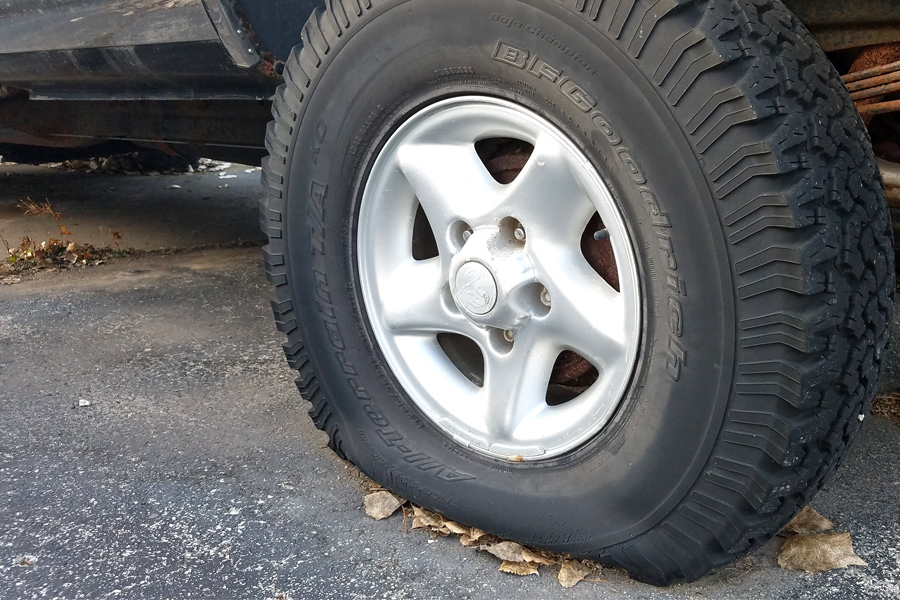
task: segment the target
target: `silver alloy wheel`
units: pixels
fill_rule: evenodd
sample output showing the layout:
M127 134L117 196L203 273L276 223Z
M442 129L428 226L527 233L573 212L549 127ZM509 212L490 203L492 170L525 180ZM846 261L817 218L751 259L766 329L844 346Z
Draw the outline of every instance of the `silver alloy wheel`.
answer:
M537 460L557 456L579 447L603 428L624 396L637 359L641 317L637 267L627 232L613 197L587 158L556 126L524 107L496 98L468 96L440 101L417 112L392 134L375 160L360 203L357 242L359 272L365 309L379 346L391 370L412 400L431 420L460 443L482 453L509 460ZM513 182L503 185L492 177L476 151L475 143L492 137L526 141L534 150ZM547 403L547 391L556 358L565 350L577 353L598 370L595 381L560 404ZM597 212L610 239L618 277L618 291L592 268L579 247L582 233ZM412 251L414 225L420 202L434 235L438 255L418 261ZM441 342L441 333L472 339L472 362L482 366L481 373L466 372Z

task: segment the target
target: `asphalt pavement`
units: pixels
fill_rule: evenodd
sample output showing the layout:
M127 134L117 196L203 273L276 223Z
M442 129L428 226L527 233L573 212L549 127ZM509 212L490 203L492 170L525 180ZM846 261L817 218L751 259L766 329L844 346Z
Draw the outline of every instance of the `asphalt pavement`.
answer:
M900 427L873 416L841 469L812 504L852 537L857 552L869 565L811 575L780 570L773 559L782 541L778 537L754 555L697 582L660 589L635 582L612 568L565 591L548 567L538 576L519 577L499 572L497 558L462 547L454 537L433 539L422 531L408 531L400 515L374 522L361 510L366 481L352 466L336 457L308 418L280 348L282 339L272 322L259 247L231 247L257 240L255 206L259 173L233 166L228 180L216 173L141 177L2 166L0 170L0 235L11 241L36 224L14 207L24 196L49 201L76 238L96 229L99 240L112 228L150 248L206 248L172 254L149 254L112 260L100 266L28 275L15 285L0 285L0 598L354 599L358 598L787 599L900 598ZM54 217L43 217L42 226L53 232Z

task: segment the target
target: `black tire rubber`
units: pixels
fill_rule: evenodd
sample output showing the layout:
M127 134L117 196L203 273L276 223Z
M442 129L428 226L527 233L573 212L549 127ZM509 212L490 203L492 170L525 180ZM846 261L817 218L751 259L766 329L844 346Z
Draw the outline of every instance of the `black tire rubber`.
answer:
M865 129L835 70L804 27L778 0L494 0L334 0L311 16L289 61L274 103L263 170L267 193L261 204L267 274L276 291L273 308L289 364L300 373L297 383L317 427L327 432L331 447L377 481L416 503L506 538L623 567L637 579L656 584L695 579L742 556L771 538L820 488L860 428L875 392L892 317L893 268L892 235L881 182ZM630 391L613 419L596 438L567 456L535 463L502 463L458 446L429 422L395 381L372 336L356 279L355 222L361 190L378 147L409 112L438 99L461 93L481 93L515 100L556 123L589 155L616 195L639 255L645 318L641 357ZM552 80L494 59L501 41L543 59L595 99L602 117L594 120Z

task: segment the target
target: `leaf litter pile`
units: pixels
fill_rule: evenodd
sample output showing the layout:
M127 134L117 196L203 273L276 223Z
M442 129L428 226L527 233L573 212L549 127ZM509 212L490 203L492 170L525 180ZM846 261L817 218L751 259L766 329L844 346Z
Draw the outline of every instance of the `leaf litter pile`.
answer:
M501 561L499 571L516 575L539 575L539 567L556 568L558 582L567 589L582 581L605 581L591 576L600 574L600 567L592 561L572 559L568 556L553 552L530 549L515 542L502 540L477 528L466 526L414 505L373 483L363 502L365 511L370 517L379 520L389 517L402 508L404 522L408 528L426 531L433 537L458 536L461 545L491 554Z
M38 271L58 271L81 267L97 266L105 263L111 259L152 254L177 254L184 251L205 249L211 247L222 247L221 244L152 250L143 250L121 247L120 243L123 239L121 232L109 229L109 234L113 247L109 245L95 246L91 244L82 244L72 240L72 234L61 221L62 215L53 209L48 201L41 203L25 198L17 206L26 215L53 216L60 235L39 242L25 235L17 244L11 243L0 235L0 248L5 247L6 255L0 257L0 285L10 285L22 282L22 276L32 274ZM239 241L226 245L230 247L246 247L256 245L255 241ZM228 166L230 163L219 163Z
M0 258L0 284L13 284L21 282L21 276L42 270L61 270L103 264L106 260L131 255L149 253L132 249L120 248L122 233L109 229L110 240L114 247L107 244L99 246L78 243L72 239L72 234L61 222L61 214L53 209L48 201L41 203L25 198L16 206L24 211L24 215L53 216L60 236L41 241L25 236L18 242L11 242L0 236L0 246L5 247L6 254ZM232 167L231 163L196 157L172 156L157 150L144 150L82 160L76 159L53 163L43 163L44 167L57 168L73 171L143 175L178 174L199 172L222 172ZM235 177L220 173L220 178ZM16 164L4 161L0 158L0 164Z
M515 542L503 540L476 528L463 525L410 503L371 481L362 504L367 515L376 520L386 519L401 509L406 529L427 531L432 537L458 536L461 545L491 554L501 561L498 571L518 575L539 575L541 567L556 569L556 578L563 587L570 588L582 581L605 582L598 577L602 567L593 561L573 559L569 556L553 552L528 548ZM867 564L854 552L850 535L846 532L834 532L834 524L810 507L805 507L780 533L787 538L777 555L776 562L783 569L813 574L823 571Z
M27 215L48 215L54 218L59 234L59 238L52 237L47 240L39 242L25 235L16 246L0 236L0 244L5 247L6 253L5 261L0 262L0 284L12 284L21 282L20 275L42 270L61 270L103 264L107 259L131 254L135 252L118 248L123 236L118 232L110 229L109 233L116 247L103 246L98 247L88 244L80 244L71 239L72 233L60 222L61 214L53 210L49 202L38 203L26 198L17 205Z

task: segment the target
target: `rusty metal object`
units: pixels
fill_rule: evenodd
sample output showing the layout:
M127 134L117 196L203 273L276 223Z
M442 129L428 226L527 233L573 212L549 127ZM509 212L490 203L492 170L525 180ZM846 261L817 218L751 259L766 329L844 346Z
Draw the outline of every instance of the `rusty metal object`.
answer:
M863 48L850 67L849 72L842 78L850 91L855 92L897 81L893 76L900 72L900 43L892 43Z
M900 70L900 42L871 46L863 48L852 64L848 72L843 78L848 87L853 84L852 91L887 82L882 78Z
M891 101L881 102L864 105L858 105L857 107L862 117L866 119L876 116L890 113L900 111L900 100L893 100Z
M228 52L235 58L235 53L243 53L245 47L256 56L251 61L257 70L265 76L274 77L280 77L283 66L283 59L278 57L267 45L262 43L258 34L244 10L250 3L239 0L202 0L211 20ZM242 61L236 60L236 64L241 65ZM297 10L302 10L302 6L297 6Z
M852 94L874 88L882 87L900 81L900 71L894 70L879 76L872 76L851 81L845 80L845 84ZM900 65L896 68L900 69Z
M599 377L599 373L596 368L580 355L572 351L567 351L562 352L558 357L552 369L550 379L550 383L573 388L585 388L589 386Z
M857 92L851 93L851 99L855 102L882 96L900 91L900 73L896 74L898 80L891 83L882 84L868 89L864 89Z
M857 66L861 59L857 59L852 67L850 72L842 77L845 83L852 92L854 88L850 88L850 84L865 79L878 77L895 71L900 70L900 61L891 62L887 64L883 64L862 70Z
M824 50L831 51L883 44L900 41L900 3L895 0L856 0L849 2L842 0L785 0L785 4L793 11L811 32Z
M895 102L887 101L889 96L900 91L900 43L892 43L864 48L851 66L850 72L842 77L860 113L867 125L874 116L896 111L900 106Z
M485 159L485 165L492 176L495 180L502 184L508 184L512 182L524 167L530 156L530 150L517 141L513 140L498 149L498 154Z
M893 65L898 65L897 67L888 71L885 71L883 75L871 75L867 77L857 77L851 81L848 76L844 78L844 82L851 94L853 94L874 88L881 87L900 81L900 63L889 63ZM860 71L850 72L850 75L858 75ZM869 69L870 72L877 69Z

